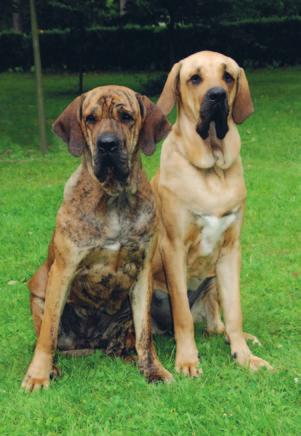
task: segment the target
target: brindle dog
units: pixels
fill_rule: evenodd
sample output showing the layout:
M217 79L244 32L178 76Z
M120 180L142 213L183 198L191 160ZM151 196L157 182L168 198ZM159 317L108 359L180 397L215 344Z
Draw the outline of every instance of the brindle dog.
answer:
M113 86L104 86L95 89L75 99L53 124L54 132L68 144L69 150L74 156L82 155L82 162L65 186L64 199L57 216L56 227L48 252L48 258L29 282L31 297L31 307L37 338L34 356L22 384L25 390L30 391L48 387L51 375L54 370L53 355L57 347L72 354L83 354L96 348L101 348L108 354L125 356L131 351L134 334L139 368L149 381L171 381L171 375L162 366L157 357L152 343L151 332L150 309L152 290L151 262L156 244L157 217L153 195L140 161L139 147L148 155L154 151L156 143L166 136L170 126L161 111L148 99L125 87Z

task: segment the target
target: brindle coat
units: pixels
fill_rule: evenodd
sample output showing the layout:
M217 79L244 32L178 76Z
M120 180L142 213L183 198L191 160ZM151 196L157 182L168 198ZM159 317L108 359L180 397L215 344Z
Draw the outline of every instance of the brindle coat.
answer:
M240 234L245 206L246 192L240 155L240 138L236 124L242 123L253 111L253 105L245 73L235 61L219 53L204 51L190 56L175 64L170 73L157 104L164 114L168 114L176 103L178 112L177 121L162 146L160 169L152 181L160 217L159 242L153 264L154 288L170 293L177 347L176 356L176 370L195 377L199 374L199 359L194 337L194 321L201 316L206 318L209 332L225 333L230 345L232 355L238 364L257 370L263 366L272 369L267 362L251 353L245 339L255 338L243 332L240 299ZM186 289L197 289L208 276L214 278L211 289L190 308ZM220 301L223 310L225 327L220 317Z
M22 384L23 388L29 391L48 386L53 367L53 354L56 348L72 354L85 353L96 348L101 348L108 354L127 356L136 347L139 368L148 380L171 380L171 376L161 365L156 355L151 338L150 307L152 288L151 261L156 243L157 216L152 191L142 168L139 155L139 147L148 154L154 150L155 144L167 134L169 126L161 111L145 97L137 94L125 87L107 86L97 88L74 100L54 123L54 131L68 144L70 152L76 155L82 154L82 163L70 178L65 187L64 200L58 212L55 232L49 247L47 260L29 282L32 312L37 338L35 353Z

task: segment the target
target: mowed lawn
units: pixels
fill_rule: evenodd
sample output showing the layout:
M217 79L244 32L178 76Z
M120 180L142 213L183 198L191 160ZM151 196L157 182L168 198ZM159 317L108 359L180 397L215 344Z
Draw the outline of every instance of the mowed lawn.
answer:
M242 238L243 267L241 284L245 331L258 336L264 346L250 348L275 366L275 373L264 371L253 374L235 365L223 337L203 337L201 327L197 327L197 343L202 356L203 377L189 380L174 372L175 346L172 338L155 338L161 361L176 375L173 385L148 385L133 365L105 357L99 352L92 356L74 359L58 357L64 375L46 391L29 395L20 391L20 384L32 356L34 339L26 282L45 258L49 239L54 226L56 212L62 198L64 184L79 162L69 155L64 145L50 133L50 124L74 95L77 77L66 75L46 75L45 80L46 108L51 149L45 158L39 152L35 108L35 88L31 74L0 74L0 257L1 261L0 294L0 435L53 435L57 434L76 435L219 435L296 435L301 433L301 126L301 69L296 69L250 71L249 76L256 112L240 129L242 138L242 153L248 190L247 210ZM110 74L86 75L86 89L109 83L125 84L138 90L151 77L140 74ZM143 161L150 178L159 166L159 146L155 155Z

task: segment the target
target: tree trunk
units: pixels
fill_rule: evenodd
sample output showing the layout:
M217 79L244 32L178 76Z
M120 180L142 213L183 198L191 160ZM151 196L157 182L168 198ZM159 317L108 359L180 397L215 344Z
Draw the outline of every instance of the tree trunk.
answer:
M16 32L22 32L22 27L20 9L20 0L12 0L12 22L13 30Z
M119 0L119 12L120 16L123 16L125 13L125 9L127 1L128 0Z
M83 92L84 84L84 42L85 30L82 28L78 27L78 33L79 37L78 42L78 93L80 96Z
M78 56L78 93L81 94L83 93L84 83L84 72L85 46L86 35L85 22L84 11L79 4L77 12L77 28L73 30L77 33L77 38L78 44L77 42Z
M31 24L32 36L34 59L36 79L37 99L38 116L38 120L40 139L40 148L43 153L47 153L48 149L47 145L46 132L46 123L44 107L44 100L42 78L42 73L40 52L39 39L37 20L36 13L35 4L34 0L30 0L30 10Z
M83 92L84 82L83 84L84 78L84 73L82 63L80 63L80 66L78 80L78 93L81 95Z
M170 68L175 62L175 48L174 44L175 38L175 34L174 36L176 24L174 15L170 11L170 20L168 25L169 45L169 58Z

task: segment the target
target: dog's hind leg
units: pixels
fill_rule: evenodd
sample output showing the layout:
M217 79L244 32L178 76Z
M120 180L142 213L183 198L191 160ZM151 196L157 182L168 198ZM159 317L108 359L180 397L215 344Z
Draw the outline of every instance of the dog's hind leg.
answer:
M243 332L244 339L247 341L251 341L253 345L255 345L262 346L262 345L258 338L255 336L246 332ZM226 342L230 344L229 338L225 335Z
M261 346L262 345L258 338L255 336L245 332L243 334L245 338L246 341L250 341L254 344L252 345L257 345Z
M216 282L215 277L209 277L202 281L202 282L196 290L188 290L188 296L189 304L193 318L194 323L205 321L207 325L206 333L213 334L222 334L224 331L224 325L221 319L221 312L216 287ZM159 334L166 333L173 334L173 328L172 311L170 297L168 293L156 289L153 294L152 305L153 334Z
M49 270L48 261L46 261L38 270L33 277L29 280L28 285L30 292L30 301L31 311L35 329L36 335L38 338L39 334L42 320L44 311L45 297L46 290L48 278L48 274Z
M64 356L69 357L80 357L90 355L95 353L97 351L94 349L76 349L72 350L60 351L59 353Z
M207 325L206 333L211 334L221 334L225 333L225 327L221 317L221 309L215 277L204 280L196 291L192 292L189 291L189 299L191 306L191 311L195 322L205 321ZM246 341L251 341L255 345L261 345L261 344L257 337L243 331L243 335ZM191 294L196 294L195 300L192 302ZM226 341L229 342L227 337L225 334Z
M191 294L196 294L196 299L191 305L191 310L194 322L205 321L207 325L206 329L206 333L213 334L220 334L224 333L224 324L221 318L221 312L217 289L216 285L216 281L215 277L211 277L204 280L201 284L199 288ZM191 300L190 294L188 299Z
M50 243L48 247L48 255L46 260L40 267L28 282L28 286L30 293L30 304L34 325L35 330L37 338L38 338L40 331L43 315L44 313L45 297L48 279L48 275L51 267L54 260L53 235Z

